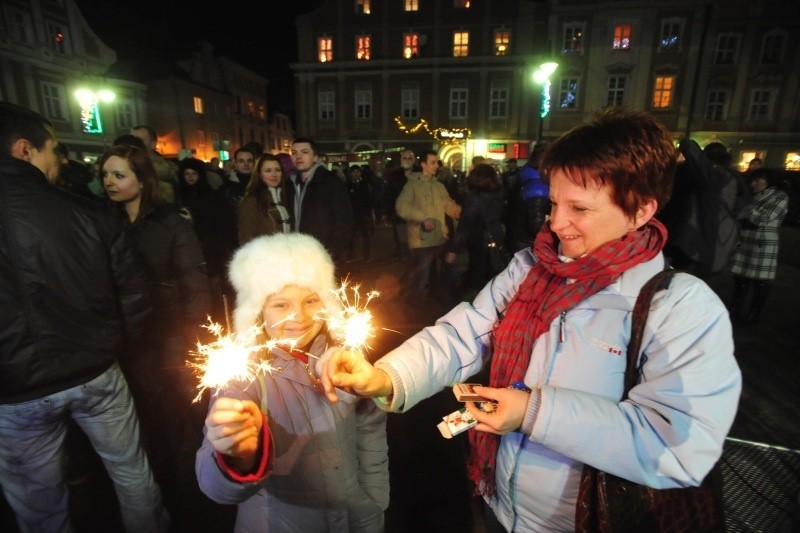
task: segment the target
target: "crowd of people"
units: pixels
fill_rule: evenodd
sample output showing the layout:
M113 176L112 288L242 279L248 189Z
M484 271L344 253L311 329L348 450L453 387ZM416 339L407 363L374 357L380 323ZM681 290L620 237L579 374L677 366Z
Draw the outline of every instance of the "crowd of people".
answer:
M549 143L537 143L521 168L515 160L501 172L484 158L475 159L462 180L444 171L437 150L401 151L396 166L357 165L329 169L314 138L295 137L289 154L270 154L251 144L234 151L231 172L193 157L174 162L157 154L157 133L144 124L119 137L96 163L96 174L72 161L46 118L18 106L0 102L0 217L4 222L0 339L0 485L23 530L69 530L67 491L62 467L68 418L78 423L114 481L126 531L166 531L181 482L174 470L179 454L195 449L198 487L216 503L238 505L237 530L382 531L389 495L386 412L404 412L441 389L485 375L479 395L496 406L491 412L466 404L477 425L470 433L469 474L485 504L486 522L494 530L571 531L583 463L658 489L698 485L718 458L736 412L742 379L733 354L732 324L757 324L776 273L779 229L789 201L767 168L735 173L724 145L704 148L685 138L675 150L670 132L652 115L610 108ZM452 310L376 361L342 348L328 321L343 311L333 293L353 260L373 261L372 241L377 224L390 225L397 259L404 265L399 301L410 311L445 301ZM209 320L241 333L261 326L253 359L275 370L197 398L196 378L185 363L196 344L210 340ZM638 385L620 402L632 305L646 280L672 265L683 270L651 311ZM724 303L704 281L726 268L734 275L735 291ZM510 252L499 273L492 267L485 234Z

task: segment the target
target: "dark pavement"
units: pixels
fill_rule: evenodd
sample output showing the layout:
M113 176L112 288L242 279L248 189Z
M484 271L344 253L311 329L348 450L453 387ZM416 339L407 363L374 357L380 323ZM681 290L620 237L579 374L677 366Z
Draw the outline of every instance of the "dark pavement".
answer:
M391 504L387 513L387 532L438 532L483 533L484 529L480 506L471 495L471 487L464 473L468 438L463 434L449 440L442 438L435 425L458 406L450 391L442 391L414 408L409 414L389 414L388 428L391 483ZM797 415L800 377L800 320L797 311L800 293L800 227L784 227L781 234L781 262L765 312L760 325L735 328L736 352L744 377L744 388L738 414L730 435L736 438L800 450L800 419ZM372 343L371 356L377 358L426 325L430 324L449 307L443 302L428 301L421 311L408 312L393 300L402 266L395 256L391 228L382 225L376 229L372 262L355 261L347 265L352 281L362 283L361 295L373 287L384 293L370 305L380 329ZM194 450L187 445L168 485L175 487L164 496L173 519L174 531L232 532L236 507L218 505L201 494L197 488L193 470ZM76 532L115 532L121 529L113 488L96 456L90 455L86 468L75 472L70 468L70 497ZM733 290L730 274L722 273L709 280L709 284L726 301ZM14 520L4 501L0 501L0 531L17 532Z

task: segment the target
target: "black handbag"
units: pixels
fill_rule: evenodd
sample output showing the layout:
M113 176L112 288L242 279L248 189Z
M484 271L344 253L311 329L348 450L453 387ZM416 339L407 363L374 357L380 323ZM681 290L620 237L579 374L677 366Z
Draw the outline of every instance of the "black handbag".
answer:
M718 461L699 487L667 489L656 489L620 478L584 464L576 510L575 531L580 533L597 532L644 532L721 532L725 531L722 495L722 478L720 465ZM676 270L666 270L657 274L644 285L637 299L633 312L631 341L628 347L623 398L627 397L628 393L638 380L639 369L637 364L643 332L653 294L658 291L667 288Z

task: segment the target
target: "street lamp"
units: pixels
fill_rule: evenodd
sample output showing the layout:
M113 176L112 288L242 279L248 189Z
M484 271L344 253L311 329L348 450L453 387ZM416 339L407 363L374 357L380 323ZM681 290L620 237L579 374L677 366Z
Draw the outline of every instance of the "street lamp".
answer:
M74 93L80 106L81 112L81 121L84 133L103 133L103 129L100 112L98 104L101 101L108 103L115 99L115 93L107 89L103 89L96 92L90 89L84 88L79 88Z
M537 85L541 85L540 102L540 115L538 121L538 129L537 142L542 140L543 134L543 125L544 119L550 111L550 85L551 87L550 77L558 67L558 63L552 61L541 64L537 70L533 74L533 80Z

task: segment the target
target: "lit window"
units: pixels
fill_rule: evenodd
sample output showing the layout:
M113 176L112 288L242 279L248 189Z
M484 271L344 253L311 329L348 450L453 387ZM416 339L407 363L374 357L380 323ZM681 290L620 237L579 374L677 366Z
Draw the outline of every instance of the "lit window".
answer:
M247 113L250 117L254 117L255 115L255 103L251 100L247 101L246 105L247 109Z
M773 33L765 35L762 43L761 56L761 63L763 64L776 65L781 63L783 58L785 38L784 34Z
M356 42L356 59L359 60L369 61L371 57L370 52L370 44L371 40L369 35L362 35L357 37Z
M266 107L263 103L258 106L258 118L262 120L266 120Z
M561 109L573 109L577 107L578 78L562 78L560 81L558 102Z
M333 121L335 118L335 94L333 90L324 89L326 90L321 90L318 94L318 118L322 121Z
M784 165L785 169L790 170L800 170L800 152L787 152Z
M490 118L506 118L508 114L508 106L509 90L507 84L493 84L490 90L490 103L489 101Z
M611 76L609 79L608 85L607 106L622 105L625 101L625 92L627 84L627 76Z
M564 38L562 50L563 53L579 53L583 51L582 43L584 36L584 32L583 25L572 25L564 26Z
M660 39L658 45L661 50L674 50L679 48L680 44L680 36L682 32L682 20L678 19L667 19L662 21Z
M631 45L632 25L630 24L617 24L614 28L614 35L612 45L613 50L624 50L629 49Z
M675 76L657 76L655 80L653 94L653 108L658 109L668 109L671 105L675 81Z
M454 0L453 6L457 9L469 9L471 4L470 0Z
M463 31L459 31L453 33L453 57L467 57L469 49L469 32Z
M706 120L713 121L723 121L726 115L727 95L727 91L715 90L710 90L707 98L705 114L704 116Z
M319 37L318 40L318 56L319 62L323 63L332 61L333 57L332 50L332 38L328 37Z
M371 89L357 89L354 94L355 98L355 118L358 120L367 120L372 118L372 107L371 103L372 97L372 93Z
M743 172L747 170L751 160L755 158L759 158L763 160L765 154L761 152L755 151L743 151L739 153L739 161L737 164L739 170Z
M717 65L735 65L737 62L739 48L740 38L739 34L723 34L718 36L714 58Z
M401 90L401 116L405 119L414 119L419 118L420 113L419 109L420 97L419 87L403 87Z
M201 97L194 96L193 99L194 112L197 114L203 114L203 101Z
M356 0L355 4L356 10L356 14L365 14L367 15L371 13L370 0Z
M419 0L404 0L404 11L409 12L415 12L419 11Z
M455 82L451 85L450 92L450 118L467 118L468 90L466 82Z
M771 114L772 93L768 90L754 90L752 94L749 115L748 119L756 121L769 119Z
M499 30L495 31L494 38L494 56L505 56L509 54L510 48L510 32L507 30Z
M403 57L407 59L419 56L419 33L409 33L403 35Z

